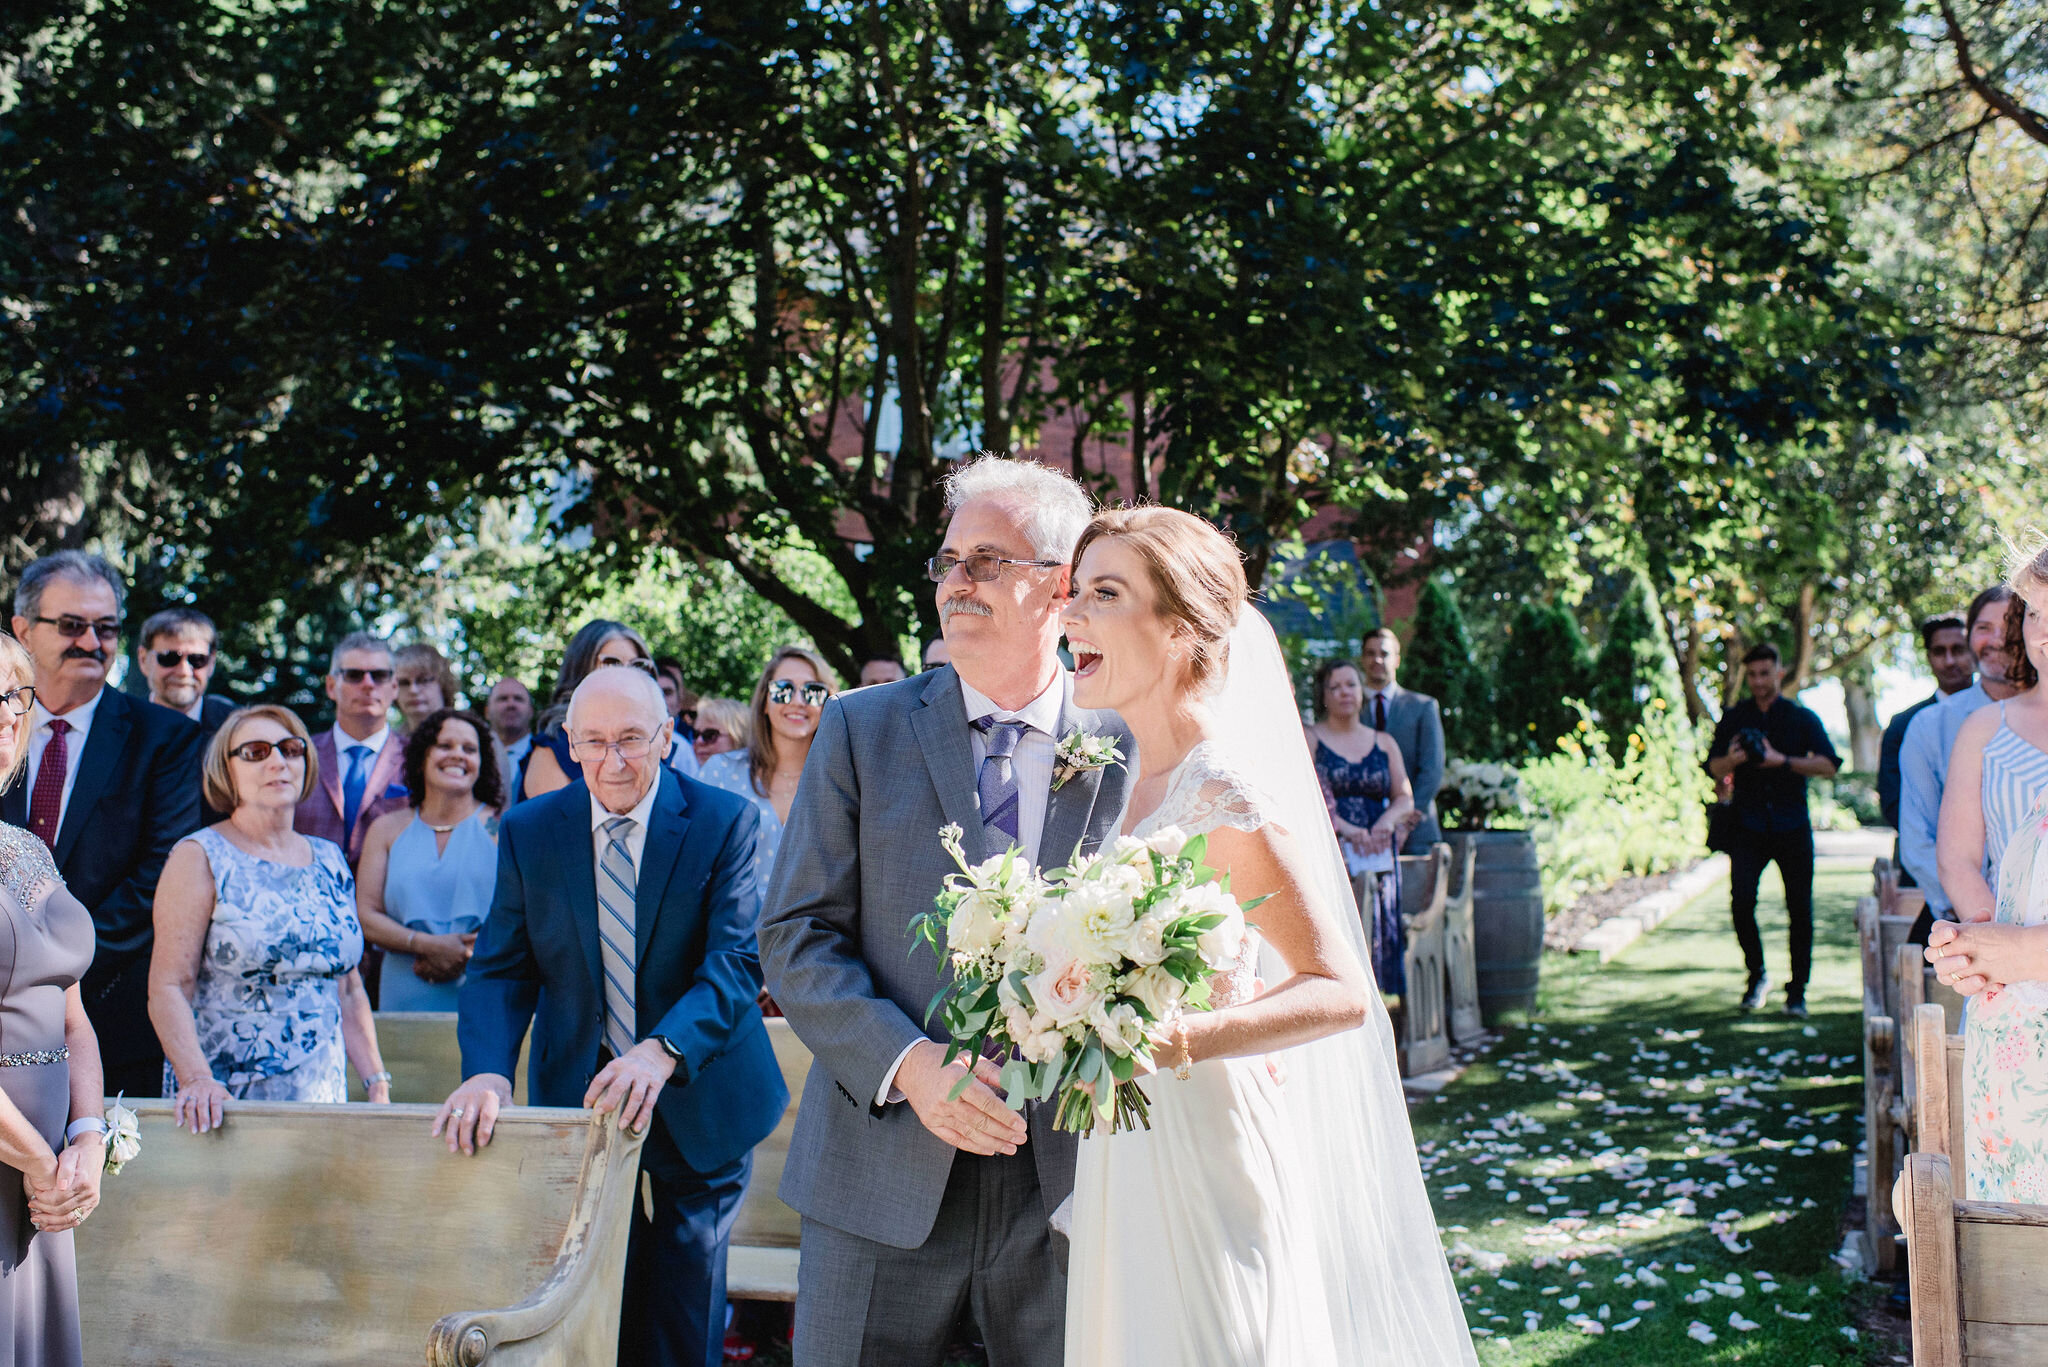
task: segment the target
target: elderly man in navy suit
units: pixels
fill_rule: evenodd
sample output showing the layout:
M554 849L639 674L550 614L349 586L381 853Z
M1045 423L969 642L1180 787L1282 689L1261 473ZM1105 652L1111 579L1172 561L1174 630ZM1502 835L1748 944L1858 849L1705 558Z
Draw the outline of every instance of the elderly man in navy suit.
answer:
M761 895L752 870L758 817L751 802L676 775L662 763L673 728L657 683L639 670L594 671L573 694L566 725L581 781L514 807L501 825L497 890L461 992L458 1031L465 1081L440 1109L433 1131L465 1154L489 1143L529 1021L534 1023L528 1093L533 1104L616 1110L629 1128L652 1127L641 1159L652 1184L652 1220L638 1201L628 1260L619 1361L714 1367L723 1360L727 1247L751 1167L751 1151L776 1125L788 1098L757 1001L762 981L755 942Z

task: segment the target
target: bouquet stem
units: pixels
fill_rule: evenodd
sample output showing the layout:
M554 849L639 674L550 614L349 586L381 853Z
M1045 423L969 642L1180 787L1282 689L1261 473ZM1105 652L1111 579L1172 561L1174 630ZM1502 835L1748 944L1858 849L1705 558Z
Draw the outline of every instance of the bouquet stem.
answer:
M1149 1099L1136 1080L1116 1084L1109 1110L1108 1125L1111 1134L1128 1130L1149 1129ZM1056 1129L1088 1136L1103 1122L1103 1117L1090 1094L1076 1086L1061 1095L1055 1119Z

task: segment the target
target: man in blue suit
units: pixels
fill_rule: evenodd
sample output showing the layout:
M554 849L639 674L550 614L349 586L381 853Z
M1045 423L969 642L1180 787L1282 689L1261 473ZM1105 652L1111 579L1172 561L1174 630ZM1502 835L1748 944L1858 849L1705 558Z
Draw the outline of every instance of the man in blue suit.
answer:
M758 816L742 798L674 775L662 762L673 733L661 692L652 677L634 669L599 669L577 687L566 724L582 781L514 807L501 826L496 894L462 987L458 1031L465 1081L440 1109L433 1131L465 1154L489 1143L499 1110L511 1102L511 1075L530 1020L533 1026L528 1094L533 1104L616 1110L629 1128L651 1127L641 1163L652 1179L653 1219L637 1201L627 1267L619 1362L714 1367L722 1361L728 1243L750 1171L752 1148L774 1129L788 1098L757 1001L762 982L755 937L761 896L753 872Z

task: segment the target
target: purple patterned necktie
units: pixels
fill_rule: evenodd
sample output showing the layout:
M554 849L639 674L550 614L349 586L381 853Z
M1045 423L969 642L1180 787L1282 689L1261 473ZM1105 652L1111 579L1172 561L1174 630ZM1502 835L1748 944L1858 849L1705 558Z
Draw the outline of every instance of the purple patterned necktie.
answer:
M984 825L990 836L990 854L997 854L1018 842L1019 822L1019 799L1012 758L1025 731L1030 728L1023 722L1002 722L987 716L972 723L985 737L986 753L981 765L978 782L978 797Z

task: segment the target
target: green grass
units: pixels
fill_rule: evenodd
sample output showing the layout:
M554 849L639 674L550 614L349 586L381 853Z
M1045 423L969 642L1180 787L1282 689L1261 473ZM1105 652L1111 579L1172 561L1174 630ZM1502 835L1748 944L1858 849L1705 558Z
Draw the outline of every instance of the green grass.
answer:
M1552 955L1532 1023L1514 1028L1448 1090L1413 1113L1445 1246L1479 1251L1457 1262L1468 1313L1485 1367L1624 1364L1839 1364L1889 1358L1891 1347L1847 1337L1859 1288L1833 1263L1850 1188L1860 1106L1860 992L1852 904L1867 886L1867 871L1825 866L1817 881L1815 970L1808 1023L1782 1016L1777 990L1786 969L1785 918L1775 876L1766 875L1763 915L1774 997L1764 1012L1745 1018L1733 1008L1744 981L1721 884L1611 963ZM1691 1304L1709 1281L1743 1291ZM1696 1322L1714 1335L1711 1344L1687 1334Z

